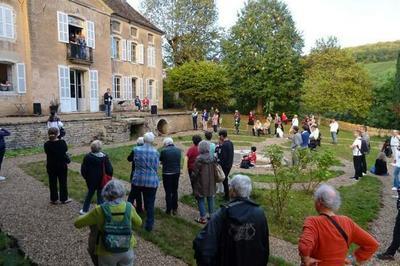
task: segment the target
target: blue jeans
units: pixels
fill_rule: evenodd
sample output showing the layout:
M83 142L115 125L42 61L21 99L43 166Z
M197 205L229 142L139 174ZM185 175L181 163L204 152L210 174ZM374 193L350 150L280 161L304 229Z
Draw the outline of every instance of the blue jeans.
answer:
M331 135L333 143L336 144L337 142L337 132L331 132Z
M86 196L85 199L82 210L85 212L88 212L89 210L91 201L93 196L94 196L95 192L97 192L97 204L99 205L103 203L103 199L101 195L101 190L99 187L98 189L92 188L88 188L88 191Z
M400 167L394 167L393 178L393 187L397 187L396 188L400 187Z
M111 117L111 105L107 104L105 106L105 112L106 116Z
M143 194L143 198L144 206L146 213L145 231L149 231L149 232L153 230L154 224L154 208L157 189L158 188L144 187L138 187L137 186L139 194L141 191Z
M214 196L210 196L210 197L199 197L197 198L198 206L201 218L205 218L206 216L205 199L206 198L207 198L208 207L208 211L210 215L213 213L214 209Z

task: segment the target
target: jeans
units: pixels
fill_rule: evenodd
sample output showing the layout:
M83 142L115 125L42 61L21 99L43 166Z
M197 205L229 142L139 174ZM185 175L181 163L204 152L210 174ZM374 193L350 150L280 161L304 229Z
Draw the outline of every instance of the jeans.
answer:
M178 189L180 172L176 174L173 174L169 175L163 174L163 184L165 192L166 208L166 212L169 213L172 211L176 211L178 208Z
M394 254L395 256L396 252L400 247L400 211L399 209L396 219L395 226L393 232L393 238L391 244L388 248L385 253L393 256Z
M139 193L143 193L144 207L146 211L146 215L145 230L147 231L151 231L153 230L154 222L154 208L157 189L158 188L146 187L137 187L139 192Z
M135 206L136 211L138 214L143 213L143 207L142 192L140 191L140 187L131 184L131 190L128 197L128 202L129 202L134 206Z
M105 106L105 113L107 117L111 117L111 105L107 104Z
M366 155L364 154L360 157L362 157L362 173L366 174L367 172L367 168Z
M332 142L335 144L337 144L337 132L331 132Z
M98 261L99 259L99 266L109 266L113 265L124 266L130 266L134 265L134 261L135 257L133 249L131 249L126 252L120 253L112 253L111 255L103 256L99 256Z
M197 130L198 128L198 122L197 124L198 117L196 116L197 117L192 117L193 126L193 130Z
M84 202L82 210L85 212L88 212L89 210L91 201L93 196L94 196L95 192L97 192L97 204L99 205L103 203L103 199L101 195L101 189L99 188L88 188L88 191L86 196Z
M66 165L65 167L61 167L57 169L47 169L48 174L49 178L50 199L52 202L56 202L59 198L62 203L68 199L67 177L67 175L68 169ZM59 184L59 193L58 190L58 182Z
M400 167L394 167L393 178L393 187L397 187L396 188L400 187Z
M208 210L208 211L210 215L213 213L214 209L214 196L211 196L207 197L199 197L197 198L198 206L201 218L205 218L206 216L205 199L206 198L207 198Z
M362 177L362 156L353 156L353 161L355 172L354 178L356 179L360 179L358 178Z
M1 168L3 160L5 153L5 148L1 149L0 150L0 170L1 172Z
M229 175L231 168L222 168L226 178L225 178L223 182L224 190L224 195L225 193L224 198L225 200L229 200L229 185L228 183L229 179Z

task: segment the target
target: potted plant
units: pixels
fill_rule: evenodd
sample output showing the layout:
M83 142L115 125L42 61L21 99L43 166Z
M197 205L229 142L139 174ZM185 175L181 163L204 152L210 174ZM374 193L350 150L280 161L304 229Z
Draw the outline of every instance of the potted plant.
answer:
M56 112L57 114L60 105L60 101L59 103L58 99L54 98L50 101L50 107L49 105L50 112Z

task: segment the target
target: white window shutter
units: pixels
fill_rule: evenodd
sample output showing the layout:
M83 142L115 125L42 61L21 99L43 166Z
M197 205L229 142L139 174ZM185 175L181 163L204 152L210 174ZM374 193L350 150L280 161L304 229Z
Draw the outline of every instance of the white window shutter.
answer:
M152 61L153 63L152 62L153 67L156 67L156 51L155 47L153 47L152 52Z
M87 37L87 46L92 48L95 49L95 27L94 22L90 21L86 21Z
M90 111L93 112L97 112L99 109L99 94L98 75L98 71L96 70L90 70L89 73L90 94Z
M68 19L68 15L65 13L58 11L57 10L58 29L58 40L61 42L67 43L69 42L69 38Z
M4 36L8 38L14 38L14 15L12 9L3 7L3 14L4 32Z
M127 57L127 61L130 62L132 61L132 55L131 57L132 49L132 42L127 40L126 43L127 41L127 52L126 50Z
M122 61L126 61L127 59L127 41L123 39L121 40L122 46L122 55L121 57Z
M144 64L144 46L143 44L139 44L137 48L138 48L139 55L138 58L138 63L140 64Z
M61 105L61 111L64 112L71 112L71 107L70 80L70 71L68 66L59 65L58 67L59 77L60 101Z
M112 75L112 95L115 100L116 98L116 91L115 84L116 86L115 81L115 77L116 76Z
M144 88L143 79L141 78L138 79L139 83L139 98L142 99L144 98Z
M3 36L1 37L5 36L5 27L4 12L4 7L1 7L0 5L0 36Z
M129 91L128 95L129 95L128 99L131 100L133 99L133 92L132 79L133 81L132 77L128 77L128 93Z
M152 66L152 62L151 55L152 57L151 52L152 48L150 45L147 49L147 65L151 67Z
M26 77L25 64L23 63L18 63L17 65L16 63L17 71L17 80L18 78L17 85L18 93L23 94L21 93L26 93Z

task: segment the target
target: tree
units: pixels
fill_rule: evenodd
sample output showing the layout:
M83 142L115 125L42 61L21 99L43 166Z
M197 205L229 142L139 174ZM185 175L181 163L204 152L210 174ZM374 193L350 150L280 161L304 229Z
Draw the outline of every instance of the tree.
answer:
M324 115L322 114L332 113L340 115L349 115L360 118L365 118L368 114L372 101L371 90L372 84L366 71L363 67L356 63L352 56L337 46L328 47L322 46L318 44L305 59L305 78L302 91L302 109L306 112L311 112Z
M179 92L180 97L184 100L188 108L192 108L195 104L198 107L207 107L224 105L229 101L230 91L228 88L228 84L227 73L224 67L213 62L206 61L196 62L192 61L170 70L167 75L166 86L172 90L172 91Z
M243 109L251 110L257 103L257 111L261 113L264 106L267 111L275 110L289 111L296 111L299 103L299 96L302 80L302 68L300 61L303 42L301 35L296 29L295 24L287 7L283 2L276 0L249 0L240 14L237 23L233 26L227 39L223 42L222 49L225 63L227 67L235 94Z
M396 71L394 93L393 97L394 101L394 111L397 117L395 127L398 128L399 128L400 124L399 120L400 118L400 53L399 51L396 67Z
M186 62L193 60L198 61L213 58L217 50L219 34L216 24L218 19L218 14L216 5L214 0L147 0L142 2L142 9L144 13L150 20L164 31L165 35L164 49L166 53L165 59L169 65L178 66Z

